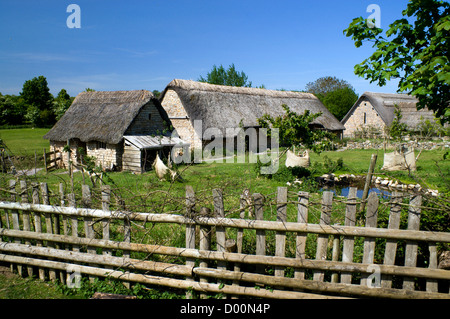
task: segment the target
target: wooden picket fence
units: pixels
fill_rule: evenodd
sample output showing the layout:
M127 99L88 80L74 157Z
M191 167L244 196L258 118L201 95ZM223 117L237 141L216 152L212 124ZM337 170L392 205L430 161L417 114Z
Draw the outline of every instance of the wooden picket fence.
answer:
M78 276L116 278L128 285L137 282L150 286L160 286L186 290L186 297L192 298L218 294L232 298L247 296L267 298L346 298L350 297L401 298L449 298L450 270L439 269L437 244L450 243L450 233L419 230L422 202L421 195L413 195L408 206L408 229L399 229L403 195L398 193L392 194L388 228L377 228L379 198L372 192L366 204L365 226L357 225L357 207L356 188L351 188L345 204L345 225L332 225L333 192L324 192L320 206L321 215L319 224L309 223L310 194L300 191L294 204L289 201L286 187L278 187L276 203L276 221L264 220L267 204L263 195L240 196L239 218L225 217L224 197L220 189L213 190L213 209L197 206L196 194L190 185L186 187L185 213L181 215L128 212L120 209L110 210L111 188L104 185L101 190L102 209L91 209L91 189L83 184L81 200L77 205L74 194L64 194L62 184L58 195L59 205L49 205L49 191L46 183L28 185L25 181L10 180L9 201L0 201L0 262L7 263L21 275L36 276L43 280L60 280L69 284ZM174 229L185 233L185 244L178 247L168 246L158 242L146 243L137 233L151 234L157 225L176 225ZM428 248L428 267L417 267L418 245ZM296 205L297 221L287 221L287 205ZM404 242L404 265L396 265L396 254L400 244ZM312 240L315 248L315 258L307 257L307 241L310 246ZM362 262L355 262L356 247L362 247ZM375 263L375 251L384 255L382 263ZM295 240L295 252L289 255L286 249ZM376 248L385 239L384 249ZM274 253L270 256L268 247L274 247ZM417 284L419 280L426 281L425 286ZM356 246L358 240L364 245Z

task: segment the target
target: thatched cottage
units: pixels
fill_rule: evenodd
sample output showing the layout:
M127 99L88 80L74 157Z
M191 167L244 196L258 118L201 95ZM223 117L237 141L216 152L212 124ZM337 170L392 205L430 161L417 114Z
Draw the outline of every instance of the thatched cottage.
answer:
M321 116L314 121L313 126L318 129L325 129L342 136L344 127L313 94L285 91L276 91L256 88L236 87L213 85L194 81L174 79L165 89L160 96L161 105L167 113L173 126L182 140L190 143L192 148L201 148L210 141L203 133L210 128L217 128L222 134L216 134L213 138L235 138L235 136L226 135L226 128L259 128L257 119L267 113L274 117L284 115L283 104L287 105L293 111L303 115L305 110L309 110L313 113L323 112ZM201 129L194 125L194 121L202 121Z
M121 169L142 172L149 169L156 155L156 151L165 148L169 148L182 142L178 139L172 139L166 136L169 131L170 122L158 99L155 98L151 92L143 90L135 91L89 92L81 92L75 99L70 107L62 117L43 138L50 140L51 150L62 151L66 145L69 145L72 163L76 165L82 161L82 154L95 157L98 165L106 169ZM67 168L69 160L69 152L62 152L63 156L62 166Z
M418 100L412 96L405 94L393 94L365 92L357 101L341 122L345 127L344 137L353 137L355 133L363 128L372 128L377 130L382 134L385 128L391 125L395 117L394 111L396 104L401 111L402 117L401 122L407 125L409 130L415 130L422 119L427 120L433 120L435 116L433 112L427 109L417 110L416 105Z

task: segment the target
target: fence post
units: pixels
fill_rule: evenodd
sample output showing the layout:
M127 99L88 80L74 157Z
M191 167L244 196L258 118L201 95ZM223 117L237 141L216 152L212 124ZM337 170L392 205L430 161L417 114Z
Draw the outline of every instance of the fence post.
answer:
M22 212L23 224L23 230L26 231L31 231L31 221L30 212L28 211L24 211ZM20 182L21 196L21 202L24 203L28 203L28 195L27 184L26 180L21 180ZM29 277L33 277L33 267L29 266L27 266L27 272ZM27 245L31 245L31 243L29 240L25 240L25 244Z
M42 200L44 205L50 205L48 190L48 186L47 183L42 183L40 184L41 190L41 194ZM53 231L53 225L52 218L51 214L44 214L46 223L46 232L52 235ZM52 282L56 282L56 272L53 270L49 270L49 277ZM54 244L49 242L47 247L55 247L55 245Z
M199 237L199 249L202 250L206 251L211 249L211 227L209 226L200 226ZM201 207L203 208L200 211L200 216L203 217L209 217L210 215L210 209L205 207ZM202 267L206 268L208 267L208 263L204 260L200 262L199 266ZM201 278L200 277L200 282L207 283L208 283L208 279L205 277ZM206 299L208 295L202 294L200 296L201 299Z
M420 206L422 205L422 195L413 195L410 200L410 204L408 212L408 230L419 230L420 226L420 222L421 212ZM406 243L405 254L405 266L410 267L416 267L418 246L417 242L408 240ZM403 283L403 289L410 290L414 290L414 277L405 277Z
M279 222L286 223L287 219L287 187L278 187L277 192L277 221ZM286 232L277 231L275 236L276 244L275 255L281 257L285 257L286 236ZM275 266L275 277L284 277L284 267Z
M356 211L357 187L350 187L349 189L348 198L346 206L346 212L344 224L346 226L355 226L356 222ZM350 236L344 236L343 242L343 246L342 261L345 262L353 262L354 246L354 237ZM341 273L341 283L351 284L352 278L352 273Z
M39 184L37 183L32 183L32 203L35 204L40 204L39 191ZM42 220L41 213L35 212L34 211L34 216L35 232L40 233L42 233ZM43 268L39 268L38 271L40 280L45 281L45 271ZM36 240L36 246L41 247L42 247L42 241L38 240L37 242Z
M366 205L366 200L369 192L370 186L372 180L372 176L374 171L377 159L377 154L372 154L371 160L368 173L366 177L366 180L363 192L360 210L361 214L364 210Z
M297 223L303 223L308 224L308 215L309 197L309 193L305 192L299 192L298 194L299 202L298 206ZM297 234L296 243L296 259L306 259L305 252L306 246L307 234ZM294 275L295 279L305 279L305 270L296 269Z
M367 204L366 216L366 220L365 227L369 227L376 228L377 226L379 199L375 192L371 192L369 196ZM364 238L364 246L363 259L362 263L371 265L374 261L375 247L375 238ZM360 281L361 286L368 286L372 287L372 283L368 282L369 275L365 273L361 275L361 283Z
M252 195L254 207L255 216L255 220L264 220L263 210L264 198L262 194L257 193ZM266 245L265 230L256 230L256 255L266 255ZM265 268L264 265L256 265L256 273L264 273Z
M192 186L188 185L186 187L186 227L186 249L195 249L195 239L196 235L195 228L196 228L195 223L193 219L194 215L195 199L195 194ZM195 266L195 258L186 258L186 266L193 267ZM189 290L186 293L186 299L193 299L194 297L193 291ZM190 282L194 281L193 277L190 276L185 279Z
M325 225L330 225L333 195L333 192L327 191L323 193L322 204L322 210L320 220L320 224ZM317 241L316 260L326 260L327 256L328 239L328 235L318 235ZM314 281L324 281L324 271L315 271L313 277Z
M402 193L397 192L393 192L391 198L391 207L390 211L388 229L399 229L400 225L401 209ZM397 239L386 239L385 253L383 265L394 265L395 261L397 246ZM381 286L384 288L392 288L392 275L382 275Z
M220 189L213 189L214 212L215 218L225 218L222 190ZM216 226L216 232L217 252L225 252L225 247L226 237L225 228L220 226ZM217 269L222 270L226 270L226 262L218 261L217 264Z
M12 219L13 229L18 230L20 230L19 214L18 210L11 210L11 217ZM11 193L11 200L12 202L16 202L16 181L14 180L10 180L9 183L9 189ZM22 265L17 264L17 269L19 276L23 276L23 269ZM21 243L20 239L16 239L14 243ZM11 272L14 269L13 264L11 264Z
M104 185L101 187L102 201L102 210L107 211L111 210L110 209L110 199L111 189L110 185ZM102 235L104 240L110 240L110 221L109 219L107 220L103 220L102 223ZM106 255L112 255L112 253L110 249L103 249L103 254Z

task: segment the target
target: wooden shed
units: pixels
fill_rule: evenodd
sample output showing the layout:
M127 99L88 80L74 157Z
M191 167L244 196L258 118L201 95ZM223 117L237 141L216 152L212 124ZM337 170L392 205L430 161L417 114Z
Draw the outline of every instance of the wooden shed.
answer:
M63 151L65 146L69 145L72 163L76 165L80 164L84 155L95 157L96 165L100 165L105 169L122 169L142 172L151 168L148 164L152 159L148 150L161 150L167 147L171 147L175 142L168 139L170 133L170 120L159 102L150 91L142 90L134 91L117 91L83 92L78 95L64 115L44 137L50 140L51 150ZM62 167L67 167L69 162L69 152L63 152ZM137 141L143 141L140 145Z

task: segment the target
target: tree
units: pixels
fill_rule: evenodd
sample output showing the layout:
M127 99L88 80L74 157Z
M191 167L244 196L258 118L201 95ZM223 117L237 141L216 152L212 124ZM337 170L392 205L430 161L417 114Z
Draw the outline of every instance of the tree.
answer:
M197 80L200 82L205 82L211 84L230 86L241 87L251 87L253 83L248 81L248 76L242 71L240 72L236 71L235 65L231 64L227 71L221 64L218 68L215 64L212 70L208 72L206 78L201 77Z
M322 77L313 82L308 83L306 86L306 91L315 95L339 121L347 114L347 113L357 100L358 96L352 86L345 80L330 76Z
M65 89L61 89L56 98L54 99L52 107L54 112L56 121L57 121L63 116L66 111L70 106L74 98L70 97L70 96Z
M338 89L328 93L322 100L323 103L332 114L333 114L340 122L356 102L358 100L358 96L351 87L344 87L346 88Z
M355 66L355 74L381 86L385 86L388 80L399 79L398 93L407 93L416 97L419 101L417 105L418 110L427 107L436 112L436 116L441 118L442 123L449 122L450 118L450 60L449 52L450 44L450 5L447 1L431 0L410 0L406 8L402 13L404 18L394 21L384 35L382 29L368 27L365 19L361 17L354 19L344 33L347 37L351 37L355 42L355 47L361 47L364 42L373 42L374 53L361 63Z
M330 145L331 134L324 130L313 130L310 126L315 119L322 115L322 113L311 114L309 110L307 110L302 114L298 114L290 110L290 108L284 104L282 106L285 111L285 115L274 118L268 114L264 114L261 118L258 118L258 122L261 127L268 129L269 137L271 128L279 128L280 146L289 147L295 146L307 148L319 153L328 148Z
M22 124L26 113L26 106L23 99L19 96L11 95L0 95L0 125L15 125Z
M20 94L27 106L27 110L26 119L36 126L41 126L54 124L55 120L55 116L52 109L52 104L53 98L48 87L47 81L44 76L39 76L25 82L21 93Z
M328 93L345 88L349 88L353 90L353 87L346 81L342 79L336 78L338 77L326 76L318 79L312 82L307 83L306 88L305 87L306 92L311 93L317 96L321 100L326 97Z

